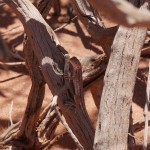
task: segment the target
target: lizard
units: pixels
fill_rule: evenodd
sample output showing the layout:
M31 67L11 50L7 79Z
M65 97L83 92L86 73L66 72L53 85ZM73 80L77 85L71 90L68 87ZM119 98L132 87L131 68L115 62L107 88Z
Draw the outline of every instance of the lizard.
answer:
M51 107L49 111L49 114L53 108L54 109L55 109L56 114L57 112L58 117L61 122L65 127L70 134L73 139L79 148L79 149L84 150L83 146L81 144L78 140L77 138L65 120L63 120L59 111L59 107L57 105L58 99L62 91L63 92L65 90L69 89L70 81L71 80L73 80L75 86L77 85L76 82L74 82L76 78L74 76L77 69L80 69L81 71L81 79L82 77L82 73L81 64L79 67L79 60L77 63L77 59L70 59L70 56L67 54L64 55L65 59L64 72L64 78L65 82L63 86L57 93L53 98L51 103ZM74 73L72 77L69 68L70 70L70 62L75 68ZM75 90L75 93L81 89L79 85L77 88L77 91ZM74 87L75 88L76 90L76 87ZM77 97L78 99L78 94ZM74 56L73 58L75 58Z
M79 106L81 99L83 99L83 86L82 82L83 84L82 77L82 69L81 65L79 61L76 57L72 57L71 60L69 54L65 54L64 56L65 58L64 73L63 72L64 80L65 80L64 83L63 87L56 93L57 94L53 96L51 104L51 107L54 108L57 104L58 99L61 93L66 90L70 88L70 84L71 80L73 82L73 86L74 90L72 94L74 95L75 104L72 104L70 105ZM70 65L72 65L73 70L70 70ZM72 71L72 75L71 73Z
M64 81L65 79L63 87L56 93L57 94L53 96L51 104L51 109L54 109L52 108L56 107L57 103L57 101L60 95L63 91L68 89L69 87L70 80L69 79L70 74L69 71L69 66L70 58L69 54L65 54L64 56L65 58L64 73L63 72L64 77ZM50 113L51 111L52 110L49 111Z
M82 67L80 62L76 57L72 57L70 60L70 62L72 66L73 70L72 73L73 71L72 75L73 81L74 90L74 94L75 106L79 108L79 106L82 110L85 116L88 117L88 115L86 111L84 100L83 91L83 86L82 71Z

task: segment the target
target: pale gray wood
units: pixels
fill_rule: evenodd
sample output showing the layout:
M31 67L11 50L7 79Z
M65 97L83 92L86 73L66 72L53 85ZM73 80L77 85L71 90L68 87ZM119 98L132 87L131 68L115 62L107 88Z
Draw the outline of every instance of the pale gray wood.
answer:
M102 95L101 100L99 116L99 122L97 125L95 138L94 145L94 150L127 150L127 144L129 124L129 118L130 110L132 102L133 91L135 83L136 75L140 58L141 50L145 40L146 36L147 28L126 28L122 26L118 30L113 43L112 47L112 51L106 72L104 79L104 86Z

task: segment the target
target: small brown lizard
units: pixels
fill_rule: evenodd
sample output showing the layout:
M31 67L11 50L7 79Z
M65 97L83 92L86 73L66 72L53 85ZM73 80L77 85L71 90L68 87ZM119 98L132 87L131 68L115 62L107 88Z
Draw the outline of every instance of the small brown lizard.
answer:
M72 75L73 84L74 88L74 93L75 91L74 95L74 99L77 106L81 105L80 104L80 102L83 97L83 88L82 73L82 69L81 65L79 61L76 57L74 57L70 59L70 62L73 68Z
M81 76L82 74L82 69L80 68L81 66L81 65L79 66L78 62L77 64L77 59L75 60L74 58L73 60L71 59L70 58L68 54L63 55L65 56L65 60L64 73L65 84L64 85L53 98L51 103L51 107L49 111L49 114L53 108L54 108L60 120L70 134L71 136L74 140L77 145L78 145L79 149L84 150L83 146L81 144L78 140L77 138L70 128L66 121L62 119L61 115L59 111L59 109L57 105L57 102L59 97L62 91L63 92L65 90L69 89L70 81L71 80L73 80L73 83L75 80L74 76L72 78L71 76L69 68L70 69L69 65L70 67L70 63L74 65L72 66L76 68L75 69L73 73L74 74L72 75L76 75L75 71L76 73L77 69L80 69L81 71ZM79 91L80 86L78 86L77 88ZM74 86L76 86L76 82L75 84L74 82ZM76 94L76 90L75 91ZM76 89L76 87L75 88Z
M65 58L64 73L63 73L65 81L64 85L63 86L57 93L53 98L51 104L51 108L52 110L55 106L56 108L57 102L57 101L60 95L63 91L68 89L69 87L70 81L69 77L70 75L69 68L69 64L70 58L69 54L65 54L64 56Z
M74 98L75 104L71 103L71 105L73 105L79 107L79 106L81 103L83 99L83 88L82 73L82 69L81 65L79 61L76 57L72 57L71 60L68 54L63 55L65 56L65 60L64 73L63 73L65 81L64 85L57 93L53 98L52 101L51 105L53 109L57 104L58 99L62 92L70 88L70 83L72 79L73 87L74 89L72 94L74 94ZM72 69L69 68L71 67Z

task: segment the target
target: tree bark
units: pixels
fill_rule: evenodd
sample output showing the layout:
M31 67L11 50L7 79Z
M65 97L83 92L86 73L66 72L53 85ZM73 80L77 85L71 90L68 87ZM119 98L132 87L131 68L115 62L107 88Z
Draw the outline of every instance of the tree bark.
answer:
M96 131L94 143L94 150L127 150L128 129L129 127L129 118L130 110L132 102L133 91L135 83L136 75L142 47L143 46L147 31L146 28L126 28L121 26L118 31L115 37L112 47L112 51L106 72L104 80L104 86L101 100L100 109ZM141 13L143 10L141 8ZM145 8L145 5L142 7Z
M38 137L36 129L37 125L37 121L39 120L39 116L41 109L45 93L45 81L41 73L37 59L34 54L33 51L31 44L27 36L25 36L24 41L24 49L23 49L25 56L26 64L31 77L32 85L29 95L27 105L19 130L17 134L17 140L23 143L26 141L26 144L24 145L20 143L20 145L23 149L34 148L39 144L39 141L40 137ZM47 15L48 11L50 8L51 1L46 0L42 0L38 5L38 8L42 15L45 16ZM55 123L56 127L52 129L54 130L57 127L58 121L57 119L57 123ZM51 131L51 133L54 133L54 131ZM48 136L51 137L52 135ZM23 138L23 142L22 140Z
M1 36L1 33L0 35L0 61L4 61L8 59L9 55L10 56L8 47L4 41Z
M38 143L38 137L36 131L36 127L39 116L41 109L45 93L45 82L41 73L39 69L37 60L32 50L31 45L28 40L27 43L25 45L24 50L25 58L28 70L31 78L32 84L31 89L29 93L28 100L25 112L22 120L21 125L17 134L17 138L16 139L21 141L21 140L25 141L20 144L20 148L21 147L25 149L28 149L32 147L37 147L34 145ZM24 146L23 143L26 143ZM14 144L15 146L15 143ZM18 145L17 146L18 148Z
M30 40L35 54L38 59L39 64L40 64L43 75L51 91L54 95L62 88L64 84L64 80L61 74L63 73L64 61L64 54L66 53L64 49L56 42L54 44L54 38L55 38L52 30L49 26L44 20L37 10L29 1L25 0L14 0L10 1L4 0L16 13L23 24L25 28L27 34ZM70 86L69 90L65 91L60 95L61 99L59 99L58 104L62 111L63 115L64 115L67 122L74 133L85 149L92 149L94 135L94 131L90 121L85 114L86 114L84 109L83 111L80 107L77 107L74 99L74 95L72 95L70 90L74 90L72 89L75 88Z

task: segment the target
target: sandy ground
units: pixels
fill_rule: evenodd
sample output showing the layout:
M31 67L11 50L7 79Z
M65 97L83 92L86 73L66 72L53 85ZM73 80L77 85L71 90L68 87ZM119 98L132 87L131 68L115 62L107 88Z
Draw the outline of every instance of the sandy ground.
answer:
M5 70L0 67L0 133L1 133L10 126L9 115L9 109L12 102L14 103L13 108L12 118L14 123L19 121L22 117L26 106L28 94L31 87L31 81L27 71L25 67L15 67ZM57 34L62 45L70 54L71 56L75 56L79 58L79 59L85 56L89 55L93 55L97 53L102 53L101 48L93 43L89 35L83 25L77 20L74 21L67 26L61 30L57 32ZM23 33L24 31L22 25L15 15L10 9L10 8L3 4L1 0L0 1L0 31L3 37L6 41L9 46L10 51L13 47L22 54L22 49ZM133 99L133 119L134 123L140 121L144 119L143 114L143 110L146 97L146 91L145 93L146 84L137 78L137 80L135 89L135 93ZM100 92L98 91L102 88L99 83L102 82L101 78L89 88L85 90L84 94L86 106L94 127L96 123L98 110L95 105L93 98L99 101L100 97ZM50 149L53 150L73 150L77 148L69 135L64 135L55 142ZM69 18L65 11L61 11L61 16L57 17L52 17L51 13L47 18L47 22L51 25L53 29L55 29L68 21ZM146 69L148 65L149 59L141 59L139 67L138 77L141 77L141 75ZM141 150L143 141L143 130L135 133L136 139L137 149ZM51 93L46 86L46 92L43 104L43 107L49 103L52 97ZM64 127L60 124L57 129L55 135L61 134L65 131ZM107 21L107 27L114 25L112 23ZM150 145L150 129L149 131L149 147ZM14 61L12 58L10 61Z

